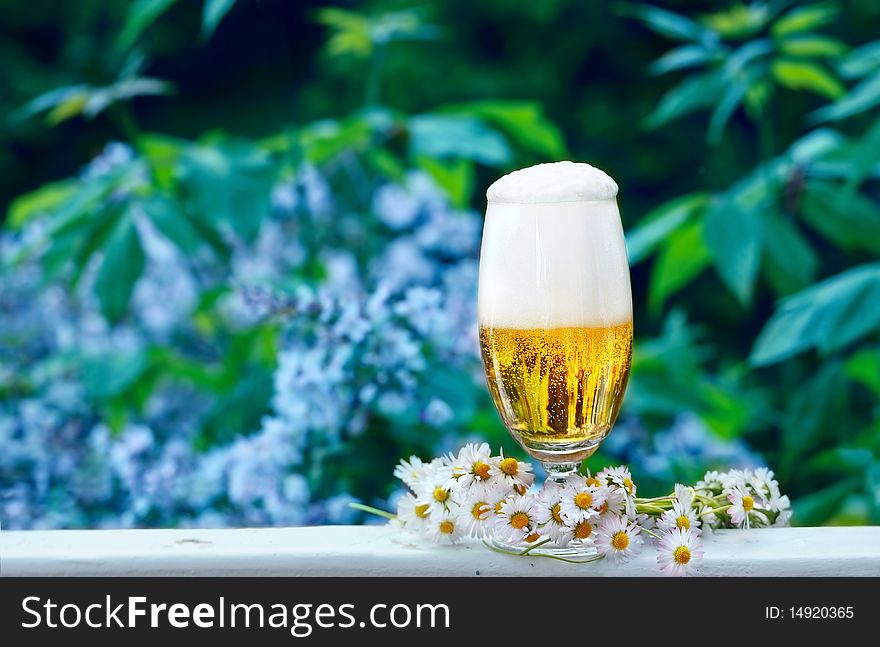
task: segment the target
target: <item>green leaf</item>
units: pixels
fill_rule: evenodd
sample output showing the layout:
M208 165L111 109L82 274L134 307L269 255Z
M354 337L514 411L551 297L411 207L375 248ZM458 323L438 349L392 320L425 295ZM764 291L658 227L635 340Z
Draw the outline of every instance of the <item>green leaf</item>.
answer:
M142 201L141 206L146 214L157 228L159 232L171 241L186 255L196 254L202 246L202 238L199 232L194 226L177 203L172 200L160 195L154 195Z
M459 209L467 209L473 192L474 178L474 164L468 160L462 159L449 160L420 156L417 161L420 167L428 173L440 187L444 189L455 207Z
M760 333L753 347L749 362L756 366L773 364L812 348L826 354L840 349L877 329L880 324L880 264L874 263L861 266L845 271L781 301L776 311Z
M783 39L778 47L782 53L790 56L812 58L839 58L848 51L848 46L843 42L833 38L814 35L804 35Z
M126 313L134 285L142 273L145 263L145 256L132 215L130 211L118 221L108 241L102 262L95 281L95 290L102 312L109 322L113 324L117 323Z
M511 140L529 151L553 160L557 160L566 156L567 151L562 134L557 126L544 117L540 104L526 101L492 100L486 100L441 107L438 112L475 117L501 130Z
M617 10L620 15L631 17L641 20L654 32L671 39L699 41L704 40L715 40L714 34L703 26L687 17L661 8L644 4L628 3L617 4Z
M798 525L809 526L816 526L826 522L832 515L838 511L842 503L851 493L859 491L859 484L857 479L849 479L842 482L835 483L810 494L797 498L793 503L793 519Z
M650 255L670 234L678 229L709 203L710 195L706 193L694 193L678 197L665 203L654 209L643 217L635 228L629 231L626 236L627 253L630 265L636 265Z
M880 254L880 206L868 198L856 192L842 190L837 185L813 182L807 186L802 199L801 210L804 219L811 227L833 243L845 250L864 249Z
M652 63L649 68L651 74L659 76L674 71L694 67L719 60L722 54L717 50L708 48L702 45L694 44L686 44L671 50Z
M409 122L410 142L411 153L417 158L421 156L444 158L460 158L469 159L490 166L498 167L507 165L511 160L511 152L505 138L478 119L451 115L422 115L411 118Z
M764 264L767 278L778 294L784 296L809 286L815 278L819 265L819 259L808 241L788 217L771 210L763 215L764 238L768 242L763 246L764 254Z
M193 219L217 231L221 231L224 225L228 227L246 242L253 241L270 209L270 192L274 169L268 156L258 149L246 143L229 142L222 145L195 145L188 148L182 156L180 166L180 179L184 197L183 207Z
M652 310L659 311L666 299L692 280L707 267L711 259L710 253L703 240L702 229L702 222L696 221L681 227L668 237L667 242L656 261L652 272L650 289L649 304Z
M145 30L155 22L158 18L175 4L178 0L133 0L130 4L124 25L117 41L117 47L122 50L126 50L133 46Z
M140 350L104 354L95 356L87 356L82 359L83 382L87 394L92 398L100 400L108 399L121 394L133 384L144 372L148 366L148 354Z
M806 32L829 23L834 19L838 10L834 3L819 3L807 6L794 8L775 22L771 29L772 34L778 38L799 32Z
M880 69L880 40L876 40L861 46L850 52L848 56L838 65L838 72L845 78L851 79L860 78Z
M76 180L64 180L44 185L36 190L18 197L11 204L7 213L6 224L10 229L17 230L32 219L53 211L72 196L78 187Z
M755 280L760 264L761 253L763 245L763 230L759 213L756 209L743 207L728 199L722 199L717 201L708 209L704 220L703 237L712 257L713 264L722 280L744 306L750 303Z
M876 348L866 349L852 355L845 363L845 371L848 377L862 384L872 390L880 398L880 348Z
M205 40L210 39L219 24L235 4L236 0L205 0L203 7L202 20L201 37Z
M735 81L730 84L715 108L711 115L707 137L710 144L718 144L721 140L725 127L738 106L743 103L749 85Z
M802 61L783 59L778 59L773 62L771 69L774 77L781 85L793 90L806 90L835 100L845 94L845 88L834 76L825 69L814 63Z
M714 105L723 89L722 76L717 72L711 72L690 77L670 90L664 95L655 109L646 119L645 124L649 129L658 127L672 120L694 111Z
M844 96L830 105L817 110L810 115L811 121L817 123L828 121L842 120L874 108L880 104L880 72L863 80L853 88Z
M753 3L749 4L737 3L727 9L704 16L701 22L724 38L733 39L742 39L756 34L761 31L774 15L766 3Z

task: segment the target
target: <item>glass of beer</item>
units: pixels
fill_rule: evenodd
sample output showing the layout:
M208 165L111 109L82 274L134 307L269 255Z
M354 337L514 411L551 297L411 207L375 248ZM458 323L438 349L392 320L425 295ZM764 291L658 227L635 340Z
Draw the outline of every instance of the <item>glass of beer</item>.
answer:
M529 454L542 463L550 479L561 481L578 470L581 461L593 454L615 423L627 383L631 360L633 329L630 279L622 226L616 200L618 186L607 174L587 164L560 162L525 168L500 178L487 191L488 204L483 233L479 275L478 313L481 351L490 393L507 429Z

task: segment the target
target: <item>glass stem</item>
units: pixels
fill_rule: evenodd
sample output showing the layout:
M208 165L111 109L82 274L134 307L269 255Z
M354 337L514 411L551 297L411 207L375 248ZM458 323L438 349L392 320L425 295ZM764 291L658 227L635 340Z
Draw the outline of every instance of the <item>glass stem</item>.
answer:
M543 463L543 467L547 473L547 480L562 484L571 475L578 473L580 465L580 460L575 462L557 463Z

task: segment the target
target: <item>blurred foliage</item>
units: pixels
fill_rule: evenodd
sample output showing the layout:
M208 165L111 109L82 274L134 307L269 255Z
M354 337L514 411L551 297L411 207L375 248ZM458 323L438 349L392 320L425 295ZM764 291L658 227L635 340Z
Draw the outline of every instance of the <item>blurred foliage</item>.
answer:
M347 520L331 503L348 494L375 503L390 495L390 465L403 452L433 454L472 435L507 442L481 381L473 339L463 332L474 283L461 282L477 256L467 232L484 206L480 188L511 168L568 157L597 164L618 179L632 267L637 338L631 385L620 424L595 461L625 459L650 490L735 461L766 461L794 501L796 523L880 523L880 183L880 9L870 2L576 3L432 2L413 7L391 0L344 8L282 2L141 0L110 4L80 1L22 11L23 2L4 3L0 51L10 63L0 73L0 98L6 115L0 201L6 201L3 280L10 286L35 263L44 295L62 285L72 313L99 312L108 340L131 332L142 340L132 348L67 349L40 343L30 352L19 327L0 332L0 397L8 414L6 437L20 444L29 431L21 404L38 400L57 370L84 389L85 405L75 415L91 444L98 424L123 448L146 425L156 446L184 437L192 466L219 456L225 485L201 502L152 500L137 513L131 484L126 495L108 494L100 505L77 498L82 515L43 522L53 485L41 484L24 496L20 482L37 479L37 459L12 458L0 468L0 502L13 520L15 502L38 506L20 525L319 522ZM155 279L155 235L171 245L198 293L167 334L146 333L136 292ZM171 388L193 398L185 429L162 403ZM255 278L240 267L263 253L276 267ZM355 266L357 286L339 287L339 258ZM230 300L242 296L253 317L229 317ZM257 494L236 487L238 472L266 487ZM46 437L63 436L68 411ZM436 331L418 322L442 311ZM296 262L280 261L283 247L298 250ZM389 288L388 275L411 273Z

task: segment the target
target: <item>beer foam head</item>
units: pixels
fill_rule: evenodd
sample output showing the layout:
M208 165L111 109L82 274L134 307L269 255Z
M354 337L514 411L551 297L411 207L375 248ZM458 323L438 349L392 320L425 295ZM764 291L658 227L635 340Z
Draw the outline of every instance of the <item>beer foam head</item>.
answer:
M632 304L629 271L622 227L616 200L612 199L548 202L545 198L535 203L489 202L485 220L480 265L478 315L481 325L500 328L530 329L572 327L607 327L632 321Z
M618 192L618 187L614 180L602 170L588 164L568 161L545 163L514 171L496 180L487 191L487 198L490 202L527 204L609 200L615 198Z

